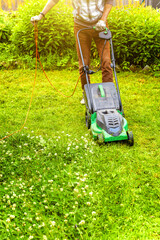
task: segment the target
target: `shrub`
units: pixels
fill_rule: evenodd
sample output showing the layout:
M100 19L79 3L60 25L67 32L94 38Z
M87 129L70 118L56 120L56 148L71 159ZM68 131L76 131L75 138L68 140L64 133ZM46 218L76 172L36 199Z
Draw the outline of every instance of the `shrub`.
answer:
M14 24L14 19L15 15L13 13L12 15L7 12L0 12L0 43L9 43L10 41L11 31Z
M46 15L45 19L41 21L38 25L38 30L39 34L38 41L38 46L40 55L48 61L48 56L51 61L52 65L56 63L56 65L60 66L66 65L69 60L75 55L76 55L75 50L75 43L73 31L73 19L72 12L70 8L64 4L58 4ZM46 0L41 1L27 1L24 6L20 7L18 13L19 13L18 18L18 24L14 27L13 32L12 41L16 47L16 51L21 55L27 54L28 55L35 56L34 28L30 22L31 17L37 15L43 8L46 3Z
M134 7L119 9L113 7L108 19L109 26L113 36L113 40L116 62L124 67L132 64L144 66L145 65L154 65L159 66L160 62L160 13L149 7L143 8L145 7L134 8ZM69 62L73 65L77 65L77 57L75 45L75 40L73 28L73 23L72 8L66 5L62 0L54 7L38 25L39 35L38 44L39 52L45 68L48 69L52 69L56 66L61 67L67 67ZM10 39L11 30L3 30L3 39L10 41L11 39L10 50L15 57L13 58L19 58L24 59L24 61L30 64L35 56L34 27L30 24L30 18L40 12L46 4L46 0L34 0L32 1L26 0L25 4L18 9L16 16L16 20L12 21L13 18L9 17L9 27L11 21L13 26L12 31L12 35ZM98 59L98 55L94 43L91 50L92 59ZM0 49L4 49L6 45L1 44Z
M141 7L137 8L131 7L133 8L126 8L117 10L114 7L109 17L109 25L113 35L113 43L114 41L116 60L120 63L127 62L135 64L139 64L143 66L147 64L156 64L160 59L160 14L155 10L149 7L145 8Z

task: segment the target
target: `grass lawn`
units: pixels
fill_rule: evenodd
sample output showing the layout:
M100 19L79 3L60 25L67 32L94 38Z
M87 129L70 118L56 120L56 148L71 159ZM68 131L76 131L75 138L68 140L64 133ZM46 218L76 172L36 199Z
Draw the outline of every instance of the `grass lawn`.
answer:
M58 95L45 78L42 72L38 71L32 105L25 128L20 133L0 142L0 165L1 169L0 176L0 239L7 240L23 239L62 240L68 239L101 240L143 240L155 240L160 239L160 107L160 79L138 73L118 73L118 77L125 116L129 125L129 129L133 131L136 144L131 148L126 143L99 144L92 139L88 130L85 125L85 107L80 104L82 94L80 82L74 96L68 99ZM7 134L19 129L23 124L29 104L34 78L34 70L13 70L4 71L0 70L0 132L1 138ZM52 83L66 95L70 95L78 78L78 71L61 70L47 73ZM101 74L92 76L92 82L101 82Z

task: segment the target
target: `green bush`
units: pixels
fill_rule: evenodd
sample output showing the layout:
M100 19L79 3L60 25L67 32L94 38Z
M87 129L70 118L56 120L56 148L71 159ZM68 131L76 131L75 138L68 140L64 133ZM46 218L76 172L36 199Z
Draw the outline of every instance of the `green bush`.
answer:
M133 7L129 8L117 9L113 7L108 19L109 26L113 36L113 40L116 62L124 68L128 68L129 64L141 65L142 67L146 65L155 65L159 70L160 60L160 13L149 7L145 8L143 7L135 8ZM73 22L72 8L66 5L62 0L54 7L38 25L39 36L38 43L39 52L45 69L52 69L56 67L66 67L69 63L73 66L77 65L77 58L73 26ZM12 29L12 35L10 39L11 31L7 32L3 31L3 39L10 41L10 48L9 46L10 55L15 56L11 58L19 58L25 60L23 61L33 68L35 61L31 61L35 56L34 28L30 22L30 18L38 14L42 10L46 3L46 0L39 1L41 0L34 1L26 0L25 4L19 8L16 14L16 19L10 18L7 24L14 23L14 27ZM92 59L98 59L98 55L94 43L91 50ZM5 45L0 44L0 49L5 49Z
M13 14L11 15L10 13L6 12L0 12L0 44L1 44L0 46L2 49L1 45L3 45L2 43L9 43L10 41L11 31L14 24L14 19L15 15Z
M75 49L75 42L73 28L73 18L71 8L64 4L60 3L54 7L38 25L38 46L39 52L43 59L47 65L52 65L63 66L67 64L76 54ZM34 28L30 22L31 17L37 15L42 10L46 3L46 1L45 0L41 1L27 1L24 6L20 7L18 13L19 13L18 18L17 25L13 29L12 42L15 44L16 50L20 55L26 55L35 56Z
M113 35L113 42L115 47L115 51L116 59L119 63L128 62L134 64L139 64L143 66L147 64L151 65L152 64L157 64L160 60L160 13L153 9L149 7L145 8L141 7L137 8L131 7L133 8L126 8L118 10L114 8L109 16L109 25Z

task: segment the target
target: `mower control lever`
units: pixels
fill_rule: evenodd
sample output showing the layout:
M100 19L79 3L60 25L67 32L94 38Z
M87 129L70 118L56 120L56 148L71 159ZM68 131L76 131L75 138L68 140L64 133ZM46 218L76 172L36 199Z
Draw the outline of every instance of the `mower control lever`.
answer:
M88 66L85 66L83 67L84 73L90 74L94 74L95 72L91 70L90 71Z

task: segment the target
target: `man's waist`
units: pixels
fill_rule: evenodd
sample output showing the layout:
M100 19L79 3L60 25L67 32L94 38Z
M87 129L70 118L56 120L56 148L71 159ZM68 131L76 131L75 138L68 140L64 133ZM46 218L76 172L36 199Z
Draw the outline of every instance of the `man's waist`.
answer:
M74 22L77 24L81 25L85 27L91 27L95 26L99 19L92 22L84 21L77 18L74 18Z

